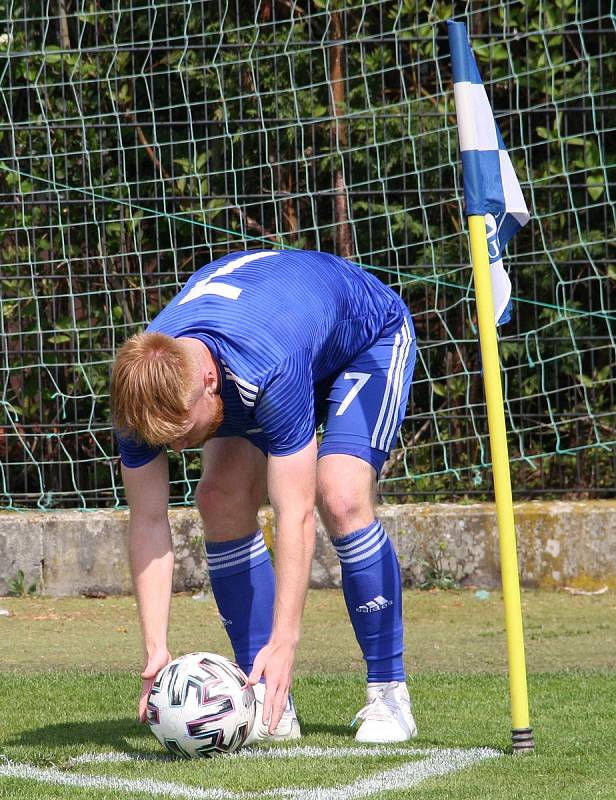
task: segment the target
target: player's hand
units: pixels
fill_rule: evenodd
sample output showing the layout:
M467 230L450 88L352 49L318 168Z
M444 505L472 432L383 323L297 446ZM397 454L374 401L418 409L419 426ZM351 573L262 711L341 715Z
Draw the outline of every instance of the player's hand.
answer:
M249 683L253 685L257 684L263 675L266 687L263 707L263 724L268 725L268 730L270 734L274 733L286 707L291 684L295 654L295 646L290 643L278 643L272 641L260 650L255 659L253 667L249 677Z
M146 664L142 673L141 672L142 685L139 702L139 722L144 723L146 719L147 700L153 683L159 671L165 667L172 659L168 649L156 651L148 656Z

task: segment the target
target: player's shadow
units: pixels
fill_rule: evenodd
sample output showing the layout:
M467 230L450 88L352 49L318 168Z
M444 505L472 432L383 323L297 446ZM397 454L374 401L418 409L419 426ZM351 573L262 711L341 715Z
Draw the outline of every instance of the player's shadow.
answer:
M97 750L101 748L109 748L128 753L140 753L147 749L135 745L135 740L140 741L150 737L148 726L139 724L135 719L127 718L83 722L77 721L45 726L25 731L11 740L9 745L31 749L33 747L48 747L54 751L63 746L74 746L81 749L85 746Z

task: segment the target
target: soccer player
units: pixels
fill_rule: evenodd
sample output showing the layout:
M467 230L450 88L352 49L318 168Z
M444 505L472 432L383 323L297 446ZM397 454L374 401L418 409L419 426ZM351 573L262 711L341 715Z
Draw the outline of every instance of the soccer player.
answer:
M358 742L402 742L416 735L403 664L403 629L400 567L391 542L375 514L376 481L404 417L417 349L411 319L399 296L363 269L335 256L318 252L264 250L232 253L199 269L143 333L131 337L118 352L112 376L112 404L130 513L130 558L146 653L139 713L144 720L146 699L156 673L168 663L167 631L174 558L167 512L169 494L166 444L175 451L203 446L203 469L195 499L204 523L206 554L212 590L237 660L255 686L258 705L257 719L250 739L299 737L299 724L289 693L315 542L315 503L341 563L343 593L353 627L367 666L367 703L358 714ZM258 526L257 511L268 495L277 523L275 571ZM317 444L316 428L323 422L323 439Z

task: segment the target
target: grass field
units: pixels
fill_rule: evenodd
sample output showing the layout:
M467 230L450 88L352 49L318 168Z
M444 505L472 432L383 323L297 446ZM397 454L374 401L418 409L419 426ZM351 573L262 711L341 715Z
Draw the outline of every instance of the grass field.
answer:
M573 597L558 593L524 592L531 710L537 745L534 756L509 756L510 724L500 597L495 593L482 602L468 592L406 593L411 678L410 685L421 735L411 745L385 749L357 748L348 724L363 701L362 665L338 592L311 592L308 604L303 645L298 660L295 694L304 734L299 747L280 746L202 762L170 761L147 730L135 722L139 641L133 603L128 597L103 600L0 599L0 605L14 613L0 620L0 798L142 799L157 796L237 800L271 796L301 800L342 800L347 797L420 798L581 800L616 798L616 645L614 633L615 601L609 597ZM230 652L212 603L179 596L173 602L172 644L175 654L199 648Z

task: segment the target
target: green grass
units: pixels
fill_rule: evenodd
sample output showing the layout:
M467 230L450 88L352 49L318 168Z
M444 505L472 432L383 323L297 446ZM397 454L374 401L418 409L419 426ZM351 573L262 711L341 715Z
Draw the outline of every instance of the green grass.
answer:
M539 674L530 680L538 751L533 756L506 756L453 775L431 780L411 792L416 798L547 798L604 798L616 796L616 763L616 682L610 674ZM68 759L89 752L163 753L155 739L126 712L133 704L136 687L135 677L123 674L63 673L46 676L3 674L0 679L0 693L4 699L0 730L0 751L11 760L46 767L53 765L74 773ZM81 774L112 775L133 779L156 779L204 787L219 787L235 791L257 791L277 786L331 786L350 782L359 775L404 763L402 757L359 759L347 755L344 759L298 759L252 764L246 760L218 758L207 762L170 761L79 766ZM411 683L420 729L417 747L490 747L509 750L507 684L503 677L444 674L419 677ZM348 676L308 677L298 679L295 693L303 724L305 745L352 747L348 724L353 711L361 702L362 680ZM142 800L148 795L47 787L18 779L0 779L0 797L29 799L48 797L138 797ZM394 792L376 796L400 798L410 793Z
M30 671L73 669L138 670L141 664L141 642L134 600L129 597L110 597L104 600L77 598L4 598L0 598L0 606L14 612L12 617L0 617L0 670L14 669ZM407 666L409 673L444 672L473 672L504 673L507 664L501 593L491 592L488 600L476 600L473 590L428 592L408 591L404 593L404 616L407 623ZM571 669L616 670L616 646L610 633L614 628L616 601L609 593L595 597L573 596L559 592L522 591L529 673ZM352 631L340 591L318 590L309 593L297 666L298 675L363 671L363 662ZM169 643L174 654L206 649L230 655L229 642L211 598L201 603L184 594L173 597Z
M608 598L576 598L550 593L524 593L529 645L529 692L537 752L529 756L510 756L510 714L499 596L478 602L471 592L440 592L432 594L407 593L407 610L413 609L410 663L418 666L410 683L421 736L410 746L422 749L488 747L503 751L504 756L440 778L430 779L411 790L376 793L374 798L450 800L587 800L616 798L616 674L608 669L616 647L607 624L614 619L614 602ZM89 752L164 754L157 742L134 718L138 679L127 667L136 667L138 640L131 600L1 600L0 606L13 609L15 616L0 621L0 767L3 758L48 769L55 766L68 774L112 776L133 780L157 780L192 786L261 793L272 787L336 786L404 764L414 756L320 758L259 759L219 758L201 762L155 761L71 766L70 758ZM353 748L350 720L363 702L362 670L337 593L311 593L294 694L303 726L302 745ZM174 597L175 653L200 648L228 651L210 604ZM29 800L44 798L140 800L151 797L151 793L52 786L28 780L0 777L0 799ZM201 624L203 617L215 635L203 636ZM68 669L69 657L82 669ZM54 653L60 668L54 669Z

